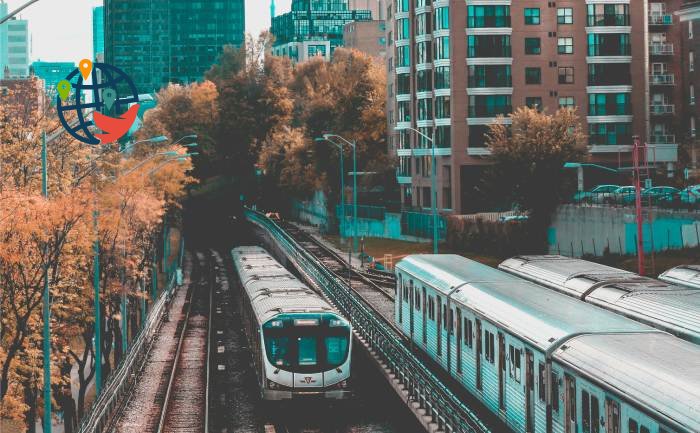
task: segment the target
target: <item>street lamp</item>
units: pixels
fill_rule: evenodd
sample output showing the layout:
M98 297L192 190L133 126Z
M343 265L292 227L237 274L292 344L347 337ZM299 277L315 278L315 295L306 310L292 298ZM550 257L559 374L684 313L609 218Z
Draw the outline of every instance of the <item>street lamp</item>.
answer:
M433 224L433 253L438 255L438 243L439 241L438 232L437 196L437 187L436 183L437 171L436 163L435 144L434 140L435 136L435 130L433 127L432 138L413 128L409 127L407 129L416 133L427 140L431 143L432 163L431 180L432 194L431 206L432 204Z
M124 153L131 149L137 145L146 143L157 144L162 143L168 141L167 137L163 135L158 136L154 137L148 139L132 142L126 144L120 148L119 153Z
M334 145L339 149L340 159L340 175L341 189L340 198L341 214L342 222L344 223L346 218L345 209L345 192L344 178L345 174L344 169L344 154L342 145L324 138L315 138L315 142L326 142L330 143ZM341 225L340 235L342 239L343 236L343 227Z
M344 143L350 146L353 151L353 231L353 251L358 251L358 241L357 234L358 236L357 221L357 170L356 147L356 142L353 140L352 142L336 134L324 134L323 139L341 147ZM331 139L334 138L341 140L341 144Z
M23 10L29 6L35 3L40 0L30 0L13 11L8 14L7 16L0 18L0 25L1 25L15 16Z

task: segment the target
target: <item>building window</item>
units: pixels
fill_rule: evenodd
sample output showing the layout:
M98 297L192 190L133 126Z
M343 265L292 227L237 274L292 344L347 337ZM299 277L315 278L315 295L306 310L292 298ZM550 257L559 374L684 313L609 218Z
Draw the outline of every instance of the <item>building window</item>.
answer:
M691 51L689 53L689 71L692 72L694 71L694 53L695 52Z
M511 40L510 35L467 35L467 57L472 58L495 57L511 57Z
M398 101L397 105L398 119L399 122L411 122L410 107L410 101Z
M427 120L432 120L433 116L432 104L433 100L428 98L426 99L418 99L418 119L416 119L420 121Z
M470 95L469 98L468 116L472 118L495 117L499 115L506 115L510 114L512 110L511 99L511 95Z
M451 148L451 126L437 126L435 129L435 148Z
M467 27L470 28L507 27L511 27L510 6L504 5L470 5L466 8L468 13L467 20Z
M441 66L436 68L434 73L435 77L435 89L450 89L450 66Z
M571 37L559 37L558 40L557 48L558 54L573 54L573 38Z
M587 26L630 26L629 8L629 4L612 4L597 3L587 5Z
M409 94L411 93L410 78L410 74L396 74L396 87L398 95Z
M691 84L689 86L689 104L691 105L695 105L695 97L694 86L695 85Z
M435 9L434 16L434 29L437 30L449 29L449 7L440 7Z
M530 37L525 39L525 54L530 55L537 55L541 54L541 39L537 37Z
M541 84L541 68L537 67L525 67L525 84Z
M410 46L402 46L397 48L397 67L403 67L410 66Z
M450 118L450 96L439 96L435 98L435 119L443 119Z
M397 0L396 5L396 11L399 12L405 12L409 11L409 0Z
M421 92L432 91L433 88L432 83L432 70L428 69L429 70L424 70L418 71L416 75L417 85L417 92Z
M559 84L574 84L574 67L558 67L558 80Z
M573 96L565 96L563 97L559 97L559 108L574 108L575 106L575 100Z
M509 65L468 65L468 88L512 87L511 66Z
M434 59L437 60L450 59L449 46L449 37L436 37L434 43L435 49L434 53L435 55Z
M509 347L510 369L510 377L517 382L521 382L521 359L522 349L515 348L514 346L510 345Z
M429 16L427 13L417 14L415 19L416 35L424 35L430 33L429 20Z
M608 34L599 33L588 34L588 56L629 56L631 53L630 38L630 34L618 34L612 33Z
M431 45L429 41L421 41L416 44L416 51L417 57L416 62L417 64L428 63L432 61L431 54Z
M589 94L589 103L588 116L594 116L623 115L627 115L631 114L630 93L603 93L601 94Z
M569 7L557 8L557 24L573 24L573 8Z
M524 8L524 19L526 25L540 25L540 8Z
M631 74L630 63L593 63L588 65L588 85L593 86L620 85L631 85Z
M632 143L631 123L591 123L589 126L589 145L628 145Z
M690 128L689 134L691 138L695 138L696 136L696 121L694 116L691 116L689 120L689 124Z
M541 111L542 109L542 98L540 97L526 97L525 100L525 105L530 108L537 109L535 110Z

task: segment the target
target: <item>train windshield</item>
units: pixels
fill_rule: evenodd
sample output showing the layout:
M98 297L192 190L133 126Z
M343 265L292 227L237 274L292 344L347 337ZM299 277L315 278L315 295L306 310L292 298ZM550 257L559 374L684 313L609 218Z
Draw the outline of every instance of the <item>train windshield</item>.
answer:
M282 320L276 319L263 326L266 353L270 364L286 371L297 372L311 372L326 371L340 366L347 360L350 341L350 328L344 324L332 326L330 320L318 320L316 324L305 323L300 325L297 320Z

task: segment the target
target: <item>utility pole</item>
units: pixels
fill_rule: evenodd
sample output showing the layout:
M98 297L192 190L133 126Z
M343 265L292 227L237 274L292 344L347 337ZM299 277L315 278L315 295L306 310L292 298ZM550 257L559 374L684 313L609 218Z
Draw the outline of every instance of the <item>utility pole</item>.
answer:
M52 429L52 415L51 388L51 373L50 358L51 354L50 339L50 294L48 264L48 240L44 250L43 278L44 282L43 307L43 357L44 385L43 389L44 399L44 433L51 433ZM41 155L42 163L42 193L45 199L48 199L47 154L47 144L46 133L42 132L42 151Z
M640 157L640 152L642 149L640 145L640 140L639 136L633 136L633 170L634 176L636 216L637 230L637 254L638 274L642 276L644 275L644 264L645 260L643 242L643 221L641 197L641 180Z

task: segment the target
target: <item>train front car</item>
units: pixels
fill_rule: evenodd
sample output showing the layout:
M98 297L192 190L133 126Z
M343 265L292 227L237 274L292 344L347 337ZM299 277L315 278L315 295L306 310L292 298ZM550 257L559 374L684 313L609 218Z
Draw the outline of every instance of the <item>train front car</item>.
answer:
M292 274L260 247L238 247L231 252L240 283L239 293L243 324L253 354L261 395L265 400L285 400L300 397L313 397L329 399L344 399L352 396L347 383L351 373L351 351L352 331L349 322L337 314L331 305Z
M303 312L295 312L293 308L284 308L282 313L262 324L262 334L264 357L264 373L266 380L263 390L263 397L268 400L280 400L306 396L318 396L329 399L343 399L349 397L348 382L350 375L351 330L349 324L342 318L334 313L326 312L307 313Z

